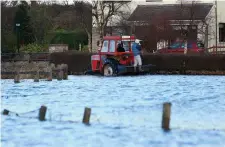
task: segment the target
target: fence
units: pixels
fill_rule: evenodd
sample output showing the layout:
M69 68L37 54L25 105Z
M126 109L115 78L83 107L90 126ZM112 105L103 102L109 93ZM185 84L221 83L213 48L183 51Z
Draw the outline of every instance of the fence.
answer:
M47 121L46 117L47 107L43 105L38 109L36 109L34 110L29 112L20 114L15 112L13 112L7 109L4 109L2 113L4 115L10 116L12 114L16 115L18 117L23 117L24 114L26 114L36 112L38 111L38 117L34 117L36 118L40 121ZM168 102L167 102L163 103L162 119L161 126L164 131L168 131L170 130L170 126L171 110L171 106L172 104ZM92 108L86 107L85 106L82 122L86 125L90 125L91 109ZM27 117L30 118L34 118L32 117ZM76 122L74 121L73 121L74 123Z
M216 46L218 47L214 46L213 47L207 48L208 53L213 54L225 54L225 46Z

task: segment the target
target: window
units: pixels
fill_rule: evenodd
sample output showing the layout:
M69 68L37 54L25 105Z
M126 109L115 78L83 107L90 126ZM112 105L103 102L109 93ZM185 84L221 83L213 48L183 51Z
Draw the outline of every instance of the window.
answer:
M188 43L187 46L188 49L194 48L193 47L192 43Z
M219 42L225 42L225 23L219 23Z
M108 52L108 40L107 40L103 42L103 44L101 52Z
M109 52L115 52L115 41L114 40L110 40L110 47Z
M129 51L129 41L123 41L123 46L125 50L125 51Z
M182 42L181 47L182 49L186 49L184 48L187 47L187 49L192 48L192 43L188 43Z
M204 44L201 42L197 42L197 46L200 48L204 48Z
M176 49L181 47L181 43L180 42L176 42L174 43L169 47L172 49Z

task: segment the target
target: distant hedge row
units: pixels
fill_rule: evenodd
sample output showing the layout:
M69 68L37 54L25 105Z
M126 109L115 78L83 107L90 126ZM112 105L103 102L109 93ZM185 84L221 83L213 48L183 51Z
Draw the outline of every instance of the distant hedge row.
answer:
M182 55L156 55L148 54L143 57L143 62L146 64L150 64L148 63L155 64L158 70L178 70L182 67L185 66L185 70L225 70L225 55L207 55L203 56L197 55L186 55L188 56Z
M217 56L213 55L201 56L191 55L193 56L177 55L161 55L147 54L143 56L143 64L152 64L156 65L156 70L159 71L178 71L182 69L189 70L202 71L200 70L214 71L218 70L225 71L225 55ZM64 53L55 53L51 54L51 62L56 64L60 64L63 63L68 64L69 68L69 71L74 72L82 72L90 66L91 62L91 54L86 53L66 52Z

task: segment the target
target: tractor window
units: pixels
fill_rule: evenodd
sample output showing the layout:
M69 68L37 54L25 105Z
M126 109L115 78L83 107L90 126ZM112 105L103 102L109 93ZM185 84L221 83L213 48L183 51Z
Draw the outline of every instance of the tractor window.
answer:
M102 49L101 52L108 52L108 40L105 40L103 43Z
M123 46L125 50L125 51L129 51L129 41L123 41Z
M109 52L115 52L115 41L114 40L110 40L110 47Z

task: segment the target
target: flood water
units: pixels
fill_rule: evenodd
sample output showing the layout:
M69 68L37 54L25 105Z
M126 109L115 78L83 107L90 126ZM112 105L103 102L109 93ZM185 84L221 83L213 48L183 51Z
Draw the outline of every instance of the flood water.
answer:
M14 84L12 80L1 80L1 94L2 106L1 110L6 109L11 111L10 116L5 116L1 115L1 137L2 147L213 147L225 147L225 76L173 76L150 75L146 76L107 77L83 76L69 76L68 80L59 81L55 80L51 82L43 81L36 83L31 80L23 80L18 84ZM161 129L162 109L163 102L171 102L171 131L166 132ZM88 126L81 123L85 106L92 109L90 121L91 125ZM38 110L42 104L47 107L46 121L42 122L37 120ZM19 113L17 117L13 112Z

